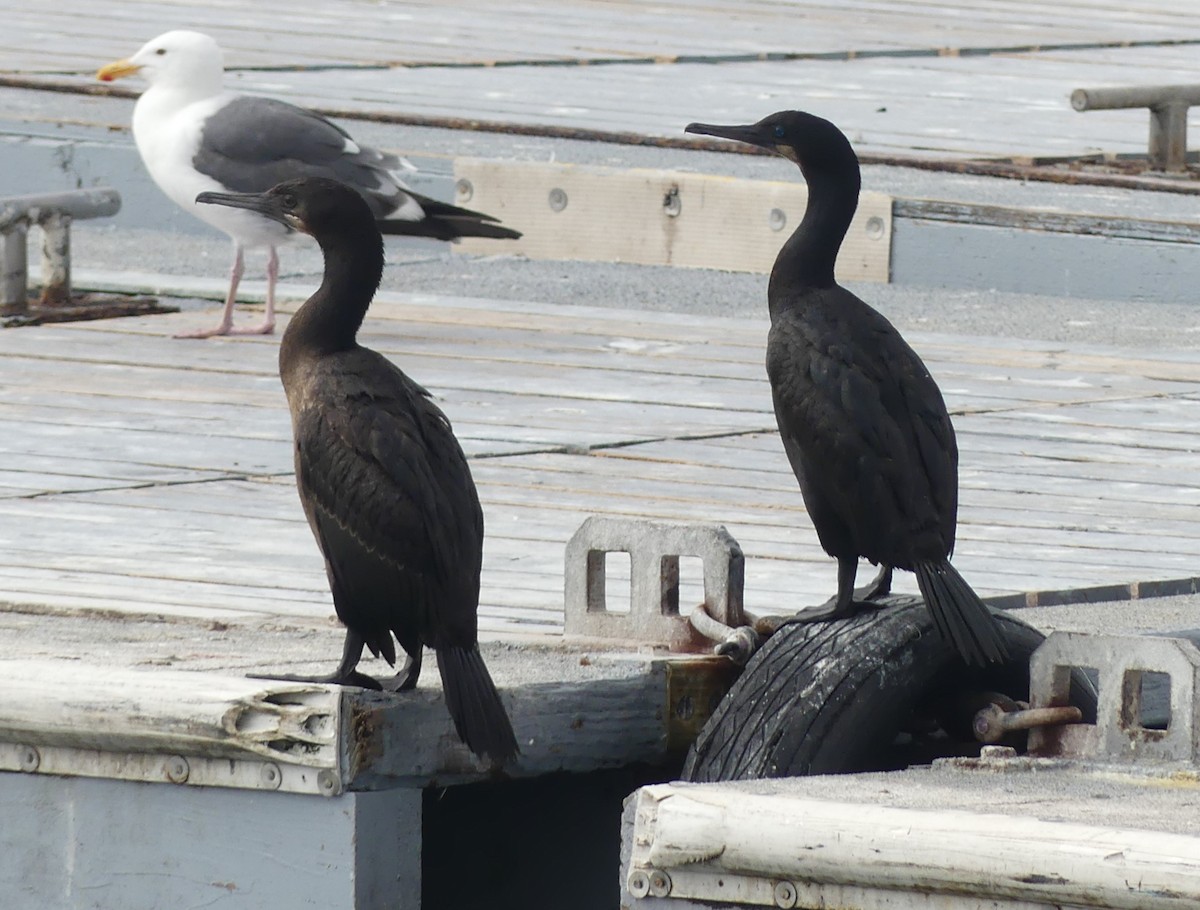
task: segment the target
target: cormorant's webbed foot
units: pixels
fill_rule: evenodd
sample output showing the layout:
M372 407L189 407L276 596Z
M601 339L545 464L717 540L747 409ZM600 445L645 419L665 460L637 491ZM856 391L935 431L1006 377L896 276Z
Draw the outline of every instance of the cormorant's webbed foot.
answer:
M351 630L347 630L342 657L336 670L331 674L323 676L286 675L282 674L247 674L252 678L272 679L299 682L353 686L378 691L384 688L379 681L357 670L364 646L363 638ZM405 670L409 669L406 663Z
M400 692L409 691L415 688L421 671L423 650L418 646L415 656L408 655L403 666L392 679L383 682L383 690L391 692Z
M865 587L854 589L853 584L857 569L857 560L839 560L838 581L838 593L823 604L802 608L789 620L800 623L829 621L850 617L864 610L875 609L879 606L875 600L890 593L892 577L892 568L884 564L874 579Z
M886 596L891 593L891 588L893 573L892 567L887 565L881 565L879 571L873 580L867 585L861 588L854 589L853 600L862 602L871 601Z
M805 607L797 611L788 621L802 623L831 621L855 615L861 609L871 607L871 603L849 599L843 604L837 596L831 598L822 604Z
M335 672L331 674L314 676L286 674L247 674L249 678L325 684L332 684L357 687L377 691L383 690L384 686L377 680L356 670L351 670L347 672Z

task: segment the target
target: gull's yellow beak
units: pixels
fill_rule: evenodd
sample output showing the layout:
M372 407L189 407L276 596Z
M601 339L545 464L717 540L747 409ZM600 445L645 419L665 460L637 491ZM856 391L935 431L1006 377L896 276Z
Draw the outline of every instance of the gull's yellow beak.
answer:
M140 65L134 64L129 59L123 59L107 64L97 71L96 76L98 80L107 82L135 74L142 68Z

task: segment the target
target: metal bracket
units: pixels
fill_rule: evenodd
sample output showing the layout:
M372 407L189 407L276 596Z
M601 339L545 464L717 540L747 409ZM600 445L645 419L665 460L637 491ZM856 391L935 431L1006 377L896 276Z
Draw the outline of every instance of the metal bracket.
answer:
M4 237L4 268L1 304L25 306L27 295L27 231L31 224L37 224L43 231L43 271L44 285L41 300L43 305L65 303L71 296L69 227L72 220L112 216L120 210L120 195L112 189L93 189L60 193L0 198L0 232Z
M70 275L70 225L73 220L106 217L120 211L120 195L112 189L89 189L50 194L0 198L0 235L3 239L2 273L0 277L0 314L6 316L5 325L23 325L177 311L177 307L163 306L151 298L73 298ZM28 230L33 224L41 228L43 287L36 307L31 309L28 296Z
M703 563L704 604L708 614L728 626L743 625L744 558L739 545L721 525L672 525L594 516L587 518L565 547L565 634L664 645L675 651L708 651L711 645L693 629L686 615L692 605L679 604L679 557L699 557ZM606 553L627 552L630 558L630 608L628 613L609 610L606 601L607 586Z
M1148 156L1152 169L1174 173L1184 172L1187 168L1187 115L1189 106L1200 104L1200 85L1175 85L1120 88L1077 89L1071 95L1072 108L1080 112L1095 110L1122 109L1145 107L1151 111Z
M1098 673L1097 723L1033 728L1029 738L1029 751L1037 756L1081 758L1112 762L1158 761L1200 763L1200 649L1185 639L1110 636L1078 633L1055 632L1033 653L1030 672L1030 704L1033 709L1067 706L1072 668L1094 668ZM1147 684L1168 687L1169 716L1149 721L1143 714Z

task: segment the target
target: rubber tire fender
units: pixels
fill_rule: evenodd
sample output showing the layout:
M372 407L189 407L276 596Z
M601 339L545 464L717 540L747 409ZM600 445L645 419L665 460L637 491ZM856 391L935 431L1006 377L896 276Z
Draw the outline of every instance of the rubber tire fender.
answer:
M905 766L893 745L919 708L969 692L998 692L1020 701L1028 698L1028 660L1045 636L1007 612L995 611L1010 654L1005 662L984 668L968 667L937 633L921 598L892 595L881 608L831 622L783 625L765 642L717 708L690 749L680 777L689 781L713 781L891 770ZM1094 719L1096 694L1082 674L1073 679L1072 700ZM946 754L959 754L972 746L966 729L946 741Z

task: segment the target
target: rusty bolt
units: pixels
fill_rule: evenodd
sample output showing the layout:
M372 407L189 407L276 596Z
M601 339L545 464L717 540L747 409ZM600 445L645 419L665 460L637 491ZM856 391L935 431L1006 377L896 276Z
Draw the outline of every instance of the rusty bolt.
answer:
M322 795L331 796L335 795L339 788L339 782L337 774L328 768L319 772L317 777L318 789Z
M781 908L793 908L796 906L798 899L797 889L793 883L789 881L780 881L775 884L773 891L774 900L776 905Z
M1076 723L1082 721L1082 713L1079 708L1072 706L1037 708L1005 712L999 705L991 704L979 711L975 716L973 722L973 731L977 740L986 743L997 743L1006 733L1044 726L1055 726Z
M187 759L181 756L175 756L168 759L165 764L164 768L166 776L171 782L179 784L187 783L190 773L190 767Z
M649 891L651 896L660 897L665 897L669 895L672 888L672 884L670 876L665 871L659 870L654 870L650 872L649 881Z
M259 774L260 781L265 788L273 790L279 789L282 782L282 775L278 766L272 762L266 762L262 764Z
M37 771L40 765L41 758L39 750L33 746L28 745L19 747L18 754L18 763L20 771L29 773Z
M649 894L650 888L650 879L648 874L643 870L634 870L630 872L627 881L627 887L630 894L636 898L644 898Z

